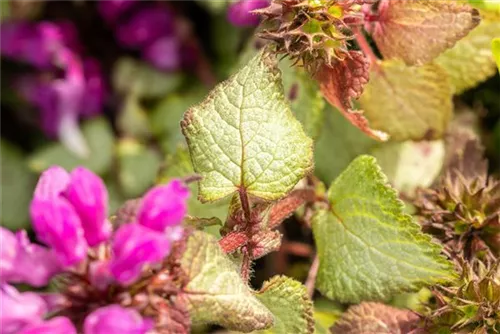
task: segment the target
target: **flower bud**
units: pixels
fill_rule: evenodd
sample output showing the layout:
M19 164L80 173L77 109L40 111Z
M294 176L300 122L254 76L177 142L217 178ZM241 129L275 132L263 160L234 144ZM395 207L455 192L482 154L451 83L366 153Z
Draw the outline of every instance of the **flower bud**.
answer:
M76 212L79 216L86 240L90 246L94 246L108 239L112 231L111 225L107 218L107 210L108 194L105 186L102 180L96 175L90 171L82 167L77 167L70 174L71 179L65 193L65 196Z
M47 199L58 197L62 193L63 193L70 181L70 177L68 173L62 167L56 166L50 167L42 173L39 179L34 192L34 198Z
M87 316L84 322L84 334L143 334L153 328L154 322L148 318L142 318L138 312L132 309L124 308L118 305L110 305L98 309Z
M63 198L41 199L35 197L30 206L30 212L33 223L33 227L39 239L53 249L63 265L68 266L78 263L85 257L88 245L84 237L84 233L80 219L68 201Z
M116 280L125 285L132 283L140 276L143 268L146 264L155 264L161 262L170 250L170 243L165 234L157 232L143 226L136 224L127 224L120 227L114 236L112 247L113 254L110 263L110 271Z
M23 329L19 334L41 334L45 333L56 334L76 334L77 332L72 322L68 318L60 316L61 317L56 317L46 321L35 324L30 325Z
M143 199L138 215L138 223L156 231L163 232L168 227L172 227L181 224L187 210L187 200L189 196L189 189L179 180L174 180L167 184L155 187L146 193Z
M19 293L14 287L7 285L2 285L0 288L0 328L2 334L16 334L24 327L31 324L40 322L47 310L43 299L36 294L31 292Z

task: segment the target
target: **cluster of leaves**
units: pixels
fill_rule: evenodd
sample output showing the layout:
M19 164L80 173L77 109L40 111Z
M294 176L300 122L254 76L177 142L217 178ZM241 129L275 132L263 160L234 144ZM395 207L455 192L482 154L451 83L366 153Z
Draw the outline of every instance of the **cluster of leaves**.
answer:
M261 39L252 39L239 61L233 51L221 46L223 54L244 66L210 92L199 104L204 89L192 89L184 94L170 94L187 80L176 76L164 76L127 59L116 65L114 88L126 98L116 125L124 137L116 141L105 119L89 121L83 128L92 154L86 161L75 158L57 143L30 156L29 168L39 171L55 163L69 169L81 163L102 174L108 172L111 164L118 164L118 173L112 177L122 193L117 202L140 195L151 184L162 161L158 152L147 145L152 133L167 156L157 182L195 175L186 223L189 233L172 251L169 276L177 293L165 303L170 318L165 320L172 333L186 333L206 325L219 325L232 332L280 333L352 333L471 332L482 333L499 329L500 278L498 274L500 183L489 176L475 134L452 131L453 97L498 73L495 60L500 64L500 42L491 40L500 35L500 8L479 1L385 0L378 1L332 0L274 0L269 8L257 11L264 17L259 36L270 43L260 52L254 46L265 44ZM316 253L304 285L293 277L277 275L267 279L258 290L250 286L256 260L278 250L284 244L282 222L293 214L304 229L311 229ZM18 169L19 154L2 143L2 167L26 188L34 181L27 168ZM162 97L148 119L144 107L150 99ZM383 58L379 60L367 41L365 32L370 35ZM133 202L128 202L116 215L133 214ZM10 218L3 213L2 224L19 218L17 212ZM291 57L278 61L278 54ZM354 50L354 40L361 50Z

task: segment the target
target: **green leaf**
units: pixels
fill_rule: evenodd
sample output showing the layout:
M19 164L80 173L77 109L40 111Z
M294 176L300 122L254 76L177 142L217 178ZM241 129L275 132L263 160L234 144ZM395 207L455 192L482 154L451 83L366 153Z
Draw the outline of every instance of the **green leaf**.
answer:
M463 3L448 1L422 0L383 0L379 7L379 19L376 25L373 37L380 51L385 58L400 58L408 65L423 64L431 61L441 53L452 46L459 40L464 37L475 27L479 24L480 18L477 10Z
M349 334L372 333L383 334L406 333L410 333L417 329L421 318L414 312L407 310L399 309L379 303L366 302L359 305L351 306L336 323L331 330L331 334Z
M334 302L325 298L321 298L314 301L314 308L315 330L315 334L330 334L329 328L341 317L344 311L344 307L339 303Z
M283 81L284 91L287 96L294 114L302 124L307 135L312 138L317 138L320 132L324 122L324 116L325 102L317 84L305 70L292 65L291 61L285 59L280 62L279 67L283 74Z
M324 183L329 184L345 169L354 158L361 154L368 153L377 142L364 134L363 132L353 125L339 112L330 107L325 110L325 121L320 135L318 139L315 143L315 173Z
M440 255L441 247L431 241L431 237L422 233L418 224L408 215L403 212L404 208L396 193L387 183L386 177L382 174L374 158L369 156L361 156L352 162L348 168L334 181L327 193L331 209L318 211L313 218L313 230L320 262L316 285L323 294L332 299L342 302L355 303L365 300L386 300L396 293L416 290L426 285L444 282L453 277L451 264Z
M13 230L28 228L30 227L29 210L29 206L36 183L36 178L34 174L29 171L25 158L20 150L3 140L0 141L1 161L1 225Z
M444 163L445 151L445 145L441 139L436 141L425 141L417 142L409 141L398 143L393 142L381 145L373 150L372 154L376 157L378 162L391 184L399 191L411 196L413 195L418 186L425 188L430 186L439 174Z
M372 128L380 130L389 134L393 140L401 141L411 139L415 140L440 138L445 130L452 115L452 90L447 78L446 72L436 65L430 64L418 67L407 67L403 62L396 60L379 62L379 67L374 66L369 82L366 86L364 92L359 101Z
M201 6L202 6L214 14L220 14L225 11L230 1L228 0L209 1L203 0L197 0L196 2Z
M497 67L500 73L500 38L496 38L492 40L491 45L492 52L494 56Z
M146 190L154 184L160 164L160 158L157 152L140 144L139 142L131 139L123 139L118 144L117 151L119 167L118 178L124 195L128 198L138 197Z
M493 14L484 12L482 20L478 27L457 43L452 49L448 50L435 59L435 63L441 66L448 74L455 94L460 94L464 91L474 87L497 73L494 59L492 55L491 44L491 40L495 37L500 36L500 14Z
M53 165L60 165L68 171L80 165L84 166L97 173L102 174L110 168L112 163L114 151L114 136L111 128L106 119L100 117L85 122L82 126L82 132L88 144L90 153L88 157L83 159L76 156L72 153L60 143L52 143L40 149L29 157L29 165L32 170L37 172L41 172L49 167Z
M203 178L199 183L199 199L204 202L217 200L228 196L242 188L249 194L267 200L279 199L292 189L298 181L312 169L312 140L306 136L300 124L294 117L284 97L280 73L276 65L276 60L272 55L262 52L255 57L242 69L231 78L217 86L202 103L189 109L186 113L181 125L189 147L194 168Z
M241 279L238 268L221 250L215 238L203 232L195 231L188 239L185 251L181 260L181 269L186 276L189 282L184 288L181 297L186 299L193 325L204 324L216 324L231 330L236 330L246 332L268 328L273 325L273 315L253 294L245 282Z
M305 286L291 278L284 276L275 276L264 283L261 289L256 295L259 300L274 314L275 320L274 326L268 330L262 332L264 333L275 334L287 334L291 333L298 334L312 334L314 331L313 306L311 301L307 294Z
M228 213L229 199L212 203L201 203L197 198L198 189L194 183L189 184L191 195L188 201L188 211L191 216L207 218L215 217L221 221L225 221ZM160 182L167 182L173 178L183 177L193 175L194 171L188 150L186 148L179 146L174 154L167 156L164 171L161 173ZM211 226L205 229L206 231L215 236L220 237L219 228L218 226Z
M162 97L174 91L179 88L183 81L183 76L178 73L164 73L144 63L128 58L120 58L114 67L112 77L113 85L116 91L125 95L131 93L140 98L155 98Z

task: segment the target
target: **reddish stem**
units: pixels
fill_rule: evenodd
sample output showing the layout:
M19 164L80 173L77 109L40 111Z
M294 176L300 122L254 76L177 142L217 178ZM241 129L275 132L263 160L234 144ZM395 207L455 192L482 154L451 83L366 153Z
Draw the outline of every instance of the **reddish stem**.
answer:
M358 28L353 30L355 35L356 41L358 45L361 50L369 60L371 65L375 68L375 70L379 71L378 58L375 54L372 49L361 30Z
M317 254L316 254L314 258L313 262L310 268L305 284L309 297L312 299L314 293L315 287L315 283L318 272L319 266L319 258Z

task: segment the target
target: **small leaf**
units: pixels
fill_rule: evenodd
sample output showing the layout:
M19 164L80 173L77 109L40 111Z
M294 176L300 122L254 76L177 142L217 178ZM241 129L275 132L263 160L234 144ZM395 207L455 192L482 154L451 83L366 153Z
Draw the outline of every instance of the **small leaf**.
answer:
M473 28L479 24L480 20L478 11L467 5L452 1L418 0L383 0L379 6L379 19L375 27L373 37L380 51L385 58L401 58L407 65L424 64L430 62L445 50L452 47L456 42L467 35Z
M80 165L84 166L101 175L110 168L113 160L114 136L111 128L108 122L103 118L96 118L85 122L82 126L82 131L89 148L90 154L88 158L82 159L78 158L59 143L52 143L35 152L29 159L29 165L31 169L37 172L41 172L49 167L53 165L57 165L61 166L67 170L70 170Z
M492 52L494 56L497 67L500 73L500 38L495 38L491 43Z
M420 318L416 313L408 310L400 309L379 303L369 302L364 302L359 305L351 306L336 323L331 329L331 334L359 334L363 333L392 334L403 334L410 333L418 327Z
M370 81L366 86L364 94L360 97L360 103L365 115L373 128L386 132L395 140L401 141L411 139L417 140L426 139L436 139L441 137L447 126L452 114L452 91L445 72L438 65L430 64L419 67L408 67L400 61L382 61L378 70L372 71Z
M140 144L140 143L132 139L123 139L118 143L117 151L119 167L118 177L122 191L127 198L131 198L139 196L149 187L153 186L157 175L160 164L160 158L157 152Z
M273 325L273 315L252 293L247 284L243 282L235 265L222 251L214 237L196 230L188 239L185 252L181 260L181 268L188 277L189 282L183 289L182 298L186 299L193 325L202 324L217 324L232 330L247 332L268 328Z
M294 114L302 124L307 135L313 138L317 138L320 133L324 120L324 111L325 105L323 97L318 88L317 84L303 68L292 66L290 59L284 59L280 61L279 66L283 74L283 83L285 94L290 102L291 108Z
M500 13L494 14L484 12L482 20L478 27L461 40L452 48L446 51L435 59L435 63L441 66L448 74L455 94L460 94L464 91L474 87L497 73L497 70L491 49L491 39L500 35Z
M284 276L276 276L265 282L260 290L256 295L259 300L271 310L275 317L275 324L271 329L264 331L264 333L275 334L312 334L314 331L313 306L311 301L307 294L306 288L299 282Z
M321 92L330 104L337 108L350 122L371 137L380 140L388 140L388 135L380 131L374 130L370 128L368 120L363 116L362 111L353 110L353 101L360 97L369 79L369 74L370 64L362 52L358 51L350 51L349 56L345 60L337 62L332 68L325 65L319 70L315 77L319 81Z
M280 73L276 66L276 61L273 56L262 52L252 59L249 64L232 77L216 87L202 103L189 109L186 113L181 125L189 147L194 168L203 178L199 183L199 197L202 202L214 201L228 196L241 189L245 189L248 194L267 200L279 199L292 189L298 181L312 169L312 140L306 136L300 124L293 116L284 96Z
M29 204L31 200L36 182L36 177L28 168L25 158L19 149L3 140L0 140L1 162L1 225L12 230L16 230L30 227L29 208Z
M382 145L372 152L377 159L384 173L388 178L390 182L398 191L403 192L407 195L413 196L417 187L421 187L425 188L430 186L439 174L443 166L445 154L445 146L442 140L436 141L425 141L417 142L409 141L398 143L393 142Z
M420 289L423 285L443 282L453 277L451 264L440 256L441 247L431 241L431 237L422 233L418 224L408 215L403 212L404 208L396 193L387 183L386 177L382 174L373 157L361 156L352 162L348 168L333 182L327 195L331 206L330 210L319 210L313 217L313 231L318 251L320 262L316 285L321 292L328 297L341 302L355 303L364 300L386 300L396 293Z

